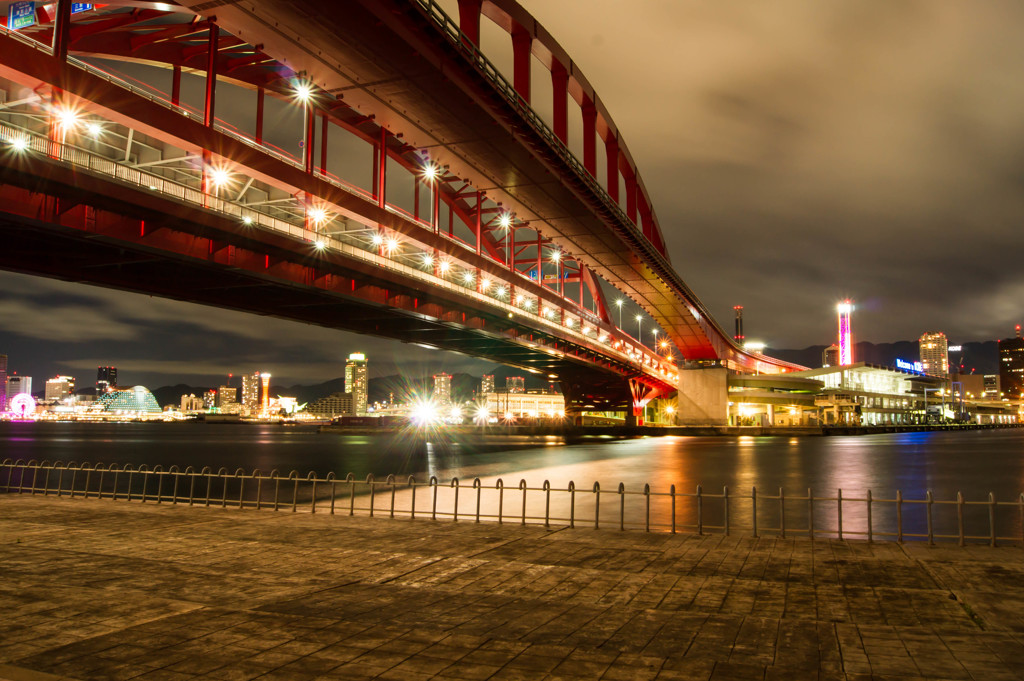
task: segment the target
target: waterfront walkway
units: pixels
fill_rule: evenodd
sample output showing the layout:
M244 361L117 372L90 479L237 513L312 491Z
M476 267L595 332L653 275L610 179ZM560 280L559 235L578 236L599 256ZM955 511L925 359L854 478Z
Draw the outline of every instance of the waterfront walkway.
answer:
M228 510L93 500L0 495L0 679L7 681L243 679L546 680L757 679L968 679L991 681L1024 678L1024 548L794 540L679 535L431 521Z

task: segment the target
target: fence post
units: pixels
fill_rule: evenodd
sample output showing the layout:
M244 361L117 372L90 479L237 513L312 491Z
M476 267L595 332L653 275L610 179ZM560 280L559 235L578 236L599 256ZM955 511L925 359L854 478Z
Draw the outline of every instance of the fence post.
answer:
M867 491L867 525L868 539L869 543L873 541L872 511L872 493L869 488Z
M703 531L702 507L703 503L702 492L702 486L698 484L696 488L697 519L697 527L698 535L702 537Z
M353 473L349 472L346 476L346 482L349 482L350 494L350 511L349 515L352 516L354 515L354 501L355 479Z
M752 504L753 537L758 539L757 514L757 491L756 486L752 486L751 498Z
M575 513L575 487L574 482L570 480L567 488L570 494L570 529L575 527L574 521Z
M307 475L307 479L312 481L310 508L310 514L316 514L317 490L317 485L318 479L316 473L311 470Z
M331 487L330 500L330 515L335 515L336 497L336 476L332 470L325 478L330 482Z
M253 472L253 476L256 480L257 484L256 495L256 510L261 510L262 504L262 491L263 475L260 469L256 468Z
M674 484L670 486L671 512L671 533L674 534L676 533L676 490Z
M729 507L729 503L728 486L723 486L723 501L724 523L724 531L726 536L730 536Z
M545 493L545 513L544 524L546 528L549 527L550 509L550 482L546 479L543 483L542 488Z
M385 482L390 485L391 493L389 515L390 518L394 518L395 498L396 492L396 488L395 479L393 474L388 474Z
M964 525L964 502L962 494L959 490L957 493L957 506L958 528L958 540L959 546L965 546Z
M184 473L190 476L189 498L188 502L190 507L194 505L194 489L196 476L197 474L193 467L189 466ZM144 481L143 496L143 501L145 501L145 483ZM149 474L148 473L144 476L144 480L148 480Z
M437 493L438 485L438 481L436 477L432 475L429 480L429 485L433 487L432 498L432 512L431 519L436 520Z
M814 532L813 497L812 488L807 488L808 512L808 535L810 540L814 541Z
M476 491L476 515L475 522L478 523L480 522L480 516L481 494L482 494L481 487L481 483L480 478L476 477L473 482L473 487Z
M496 490L497 488L499 493L498 514L498 519L499 525L503 523L503 493L504 489L503 480L500 478L498 478L495 484Z
M593 492L595 496L595 505L594 528L595 530L599 529L599 511L600 493L601 493L599 484L596 480L593 486ZM1022 494L1022 518L1024 518L1024 494Z
M458 477L453 477L452 481L449 485L455 489L454 495L453 516L453 522L457 522L458 516L458 503L460 484Z
M926 513L927 525L928 545L934 545L933 522L932 512L933 510L933 495L931 490L926 490Z
M993 492L989 492L989 515L990 537L990 546L995 547L997 543L996 540L995 517L995 510L996 504Z
M272 469L270 477L274 482L274 502L273 509L275 512L279 510L279 497L280 479L278 471L276 469Z
M785 513L785 503L784 490L781 486L779 489L780 521L781 538L786 539Z
M407 485L410 487L411 491L410 519L415 519L416 506L415 502L416 494L416 481L414 476L410 475L407 480Z
M625 490L624 485L621 481L618 486L618 493L620 497L620 531L624 531L624 496Z
M524 525L526 524L526 520L527 484L525 479L521 479L518 486L521 491L522 489L522 507L521 524Z
M838 539L841 540L843 539L842 504L842 491L840 487L837 491L837 512L838 534Z
M645 532L650 532L650 487L649 483L645 483L644 489L645 501Z

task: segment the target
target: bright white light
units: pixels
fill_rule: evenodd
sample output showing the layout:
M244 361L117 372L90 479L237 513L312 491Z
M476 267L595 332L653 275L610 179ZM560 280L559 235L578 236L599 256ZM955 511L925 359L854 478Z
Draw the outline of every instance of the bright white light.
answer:
M431 163L427 163L424 167L423 172L424 179L431 180L435 179L438 174L439 170L435 164Z
M506 229L511 226L512 222L512 216L508 213L504 213L499 217L499 222L500 226Z
M504 298L507 294L506 289L502 286L500 286L496 291L496 295L500 298Z
M473 273L468 271L463 274L463 279L466 284L471 284L475 281L475 277Z
M533 305L533 300L527 298L524 302L524 307L527 309L532 309Z
M393 253L399 249L400 243L398 239L393 237L389 237L391 238L386 239L384 246L385 252L389 254Z
M253 222L253 218L249 216L244 216L243 219L243 223L247 225L251 225Z
M505 420L509 421L513 420L514 416L513 412L509 411L505 411L504 416Z
M561 252L556 250L550 255L552 262L558 263L560 261L561 257Z
M446 260L441 260L438 266L439 271L443 274L448 273L451 268L451 263Z
M29 141L27 137L21 136L10 139L10 144L13 150L20 152L29 149Z
M484 292L488 291L491 285L491 281L485 278L481 280L481 290Z
M624 300L622 299L617 299L615 302L616 305L621 308L624 303Z
M66 129L69 129L75 127L79 121L79 114L75 111L67 107L61 107L55 110L55 116L57 119L60 126Z
M565 324L566 322L566 326L571 328L574 324L574 320L571 318L567 318Z
M312 84L306 81L298 81L294 87L294 94L297 99L305 103L309 101L312 95L313 89Z
M384 237L379 232L374 234L372 241L374 245L379 246L384 243Z
M430 425L438 419L437 406L429 400L422 400L413 404L410 414L412 420L416 425L423 426Z
M102 130L101 126L94 122L90 122L87 126L87 130L90 136L97 138L101 134Z
M463 416L461 408L457 406L452 406L450 413L450 418L457 421L461 420Z
M485 406L482 405L477 407L475 414L475 420L479 422L485 423L489 420L490 416L489 409Z
M553 311L549 308L545 308L543 311L543 315L547 318L551 319L553 315Z
M837 304L837 312L841 314L849 314L852 310L852 305L849 300L844 302Z
M523 304L524 300L525 300L524 296L520 295L517 295L516 298L515 302L520 305Z
M220 168L214 168L211 172L210 177L214 186L219 188L231 181L231 177L227 170Z
M639 322L643 320L643 315L638 314L635 318L637 322Z
M319 225L327 221L328 217L328 212L324 209L319 207L309 208L309 218L314 224Z
M318 250L322 250L326 248L326 242L322 241L323 240L319 240L315 242L315 246Z
M434 264L434 259L432 255L428 254L424 254L423 259L423 263L425 267L430 267Z
M752 341L744 344L744 350L751 352L758 353L762 352L766 348L766 344L762 342Z

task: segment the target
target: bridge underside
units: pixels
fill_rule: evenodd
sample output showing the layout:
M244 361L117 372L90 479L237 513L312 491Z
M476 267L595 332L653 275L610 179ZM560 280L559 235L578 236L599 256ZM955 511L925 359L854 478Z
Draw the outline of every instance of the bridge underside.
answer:
M636 406L630 395L628 366L618 367L588 350L529 328L483 307L475 310L466 300L395 280L366 263L318 252L312 245L253 230L203 211L192 211L139 189L110 185L50 163L35 163L34 172L12 166L0 166L0 229L3 235L0 263L2 269L103 286L276 317L450 350L522 369L563 383L568 413L590 410L629 411Z

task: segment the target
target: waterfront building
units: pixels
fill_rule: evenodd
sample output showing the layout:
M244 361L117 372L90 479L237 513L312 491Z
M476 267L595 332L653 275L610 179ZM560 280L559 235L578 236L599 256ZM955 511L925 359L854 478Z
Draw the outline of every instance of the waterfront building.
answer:
M1011 400L1017 400L1024 399L1024 339L1020 338L1018 325L1018 335L1013 338L1002 339L998 342L999 362L999 376L1000 392L1002 397Z
M118 387L117 378L117 368L110 366L97 368L96 391L97 395L100 395L111 390Z
M822 367L830 367L839 365L840 349L838 345L833 344L824 349L822 357Z
M181 395L180 410L184 413L202 411L204 408L204 402L202 398L190 393L189 395Z
M229 410L234 405L238 405L237 396L237 389L230 386L221 385L217 392L216 407L222 411Z
M432 400L439 405L447 405L451 403L451 382L452 376L443 372L433 376L433 387Z
M306 412L319 416L329 418L337 416L350 416L354 415L354 397L352 393L342 392L336 392L331 395L318 399L306 407Z
M216 407L217 395L217 390L212 389L204 392L203 395L203 408L208 411L213 409Z
M984 385L984 397L987 399L999 399L1000 393L999 375L996 374L983 375Z
M483 395L494 392L494 374L485 374L482 376L481 383L480 394Z
M104 411L124 415L137 415L161 413L161 408L152 394L145 386L135 386L131 388L120 389L115 388L97 397L96 406L102 407Z
M58 376L51 379L47 379L44 396L46 401L63 401L73 396L75 388L75 378L68 376Z
M368 361L364 353L350 353L345 366L345 392L352 395L353 415L358 416L365 416L368 412Z
M8 406L13 397L18 394L27 394L31 395L32 389L32 377L26 376L12 375L7 378L6 396Z
M564 417L565 404L563 395L559 393L523 392L511 392L489 393L482 396L482 402L490 415L499 419L511 418L516 419L530 418L535 419L559 419Z
M259 412L261 407L261 397L260 392L261 383L260 372L256 372L252 374L246 374L242 376L241 399L242 406L244 411L250 414L254 414Z
M506 378L506 391L509 393L525 393L525 379L521 376L510 376Z
M948 341L943 332L925 332L919 340L919 349L920 359L925 373L936 376L949 376Z

